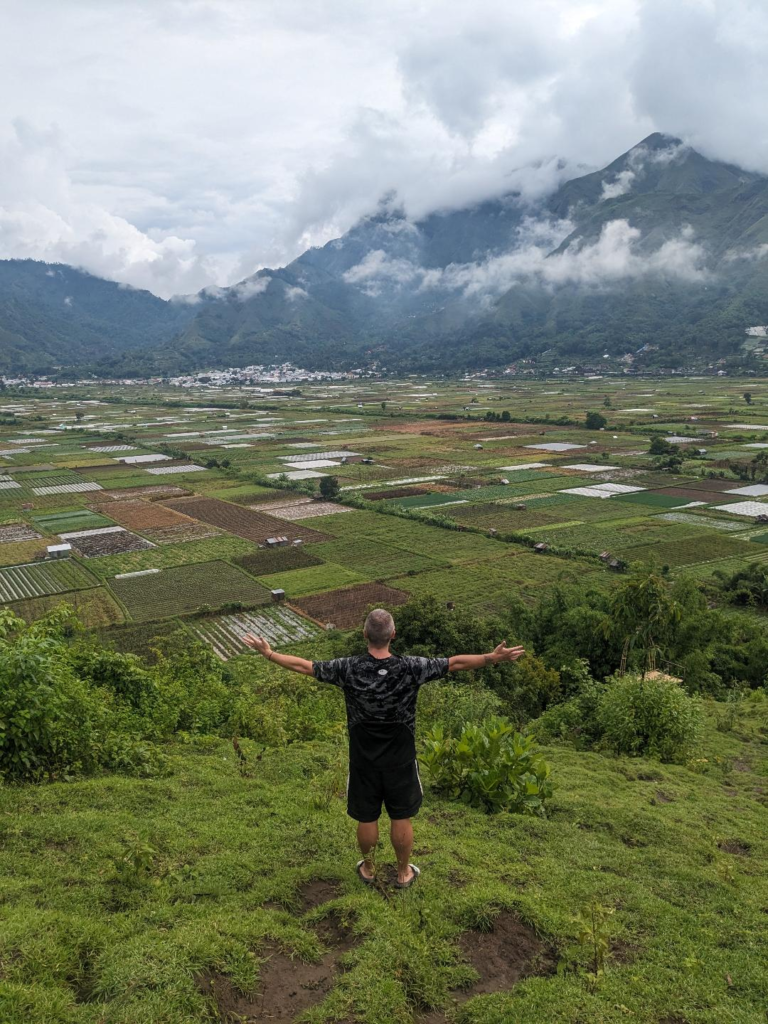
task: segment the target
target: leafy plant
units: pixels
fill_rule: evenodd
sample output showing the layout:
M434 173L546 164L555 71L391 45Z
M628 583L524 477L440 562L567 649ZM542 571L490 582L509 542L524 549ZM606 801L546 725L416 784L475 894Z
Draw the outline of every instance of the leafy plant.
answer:
M683 763L691 756L703 722L702 706L699 698L688 696L675 679L663 676L650 677L626 676L611 682L601 700L597 714L603 733L604 742L618 753L634 756L646 755L659 758L663 761Z
M603 906L593 900L588 906L584 907L574 919L579 929L578 936L578 941L580 945L588 949L591 957L591 969L586 975L589 987L594 991L603 979L605 971L605 958L610 946L609 918L614 914L614 909Z
M518 733L510 720L493 716L481 725L467 723L458 737L449 736L441 726L434 727L425 738L420 759L431 777L436 789L451 797L491 812L507 811L529 815L545 816L545 802L551 795L550 767L536 748L533 737Z

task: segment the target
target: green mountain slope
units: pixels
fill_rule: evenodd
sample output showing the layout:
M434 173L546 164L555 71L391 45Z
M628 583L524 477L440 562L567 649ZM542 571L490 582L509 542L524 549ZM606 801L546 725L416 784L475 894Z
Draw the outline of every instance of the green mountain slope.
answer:
M90 362L128 350L158 345L173 337L193 314L193 309L183 303L169 303L146 291L126 287L65 265L44 263L30 260L1 260L0 265L0 372L33 371L44 372L59 366Z

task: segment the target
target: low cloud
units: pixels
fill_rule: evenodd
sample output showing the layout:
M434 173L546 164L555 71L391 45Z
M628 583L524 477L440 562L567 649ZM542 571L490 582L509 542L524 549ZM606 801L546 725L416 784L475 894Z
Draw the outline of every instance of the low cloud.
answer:
M611 181L604 180L600 200L607 200L616 198L629 192L637 180L643 177L648 167L654 166L666 166L683 158L690 148L682 143L674 142L665 148L656 150L650 150L644 145L639 145L633 148L627 158L627 167L617 173Z
M461 293L464 297L489 302L517 285L537 285L551 288L574 284L593 289L606 288L626 280L652 275L700 283L708 279L706 250L695 239L692 229L687 226L676 236L651 252L643 251L641 232L624 219L615 219L605 224L598 238L592 242L574 241L562 252L553 254L551 244L527 243L508 253L472 263L452 264L444 269L426 269L404 260L390 259L381 251L368 254L364 260L345 274L347 282L359 284L367 294L378 295L383 285L414 286L422 291L439 290ZM558 238L555 224L544 224L538 230L541 239L550 243ZM535 239L537 231L528 224L526 237Z

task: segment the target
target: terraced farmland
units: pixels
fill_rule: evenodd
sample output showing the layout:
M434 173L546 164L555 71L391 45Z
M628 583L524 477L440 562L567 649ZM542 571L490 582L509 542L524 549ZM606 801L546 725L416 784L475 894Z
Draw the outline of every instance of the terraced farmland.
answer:
M0 603L4 603L62 593L92 587L97 581L78 563L70 559L8 567L0 569Z
M210 645L218 656L224 661L250 650L241 638L248 633L264 637L274 649L310 639L320 632L316 625L283 605L256 612L243 613L199 619L189 623L188 627L193 634Z

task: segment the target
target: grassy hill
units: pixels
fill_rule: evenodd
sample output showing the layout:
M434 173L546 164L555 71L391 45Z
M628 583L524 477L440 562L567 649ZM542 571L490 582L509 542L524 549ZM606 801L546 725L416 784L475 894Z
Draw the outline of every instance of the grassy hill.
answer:
M4 922L0 938L0 1015L6 1024L176 1024L219 1019L288 1020L303 1006L315 1003L306 1020L382 1024L457 1020L479 1024L570 1022L661 1024L761 1024L768 996L768 841L765 825L768 762L764 728L753 715L743 715L724 733L711 717L698 762L688 767L547 748L557 788L546 820L483 813L435 796L427 782L425 803L416 826L415 860L424 870L418 886L404 894L390 888L392 852L385 845L379 855L382 886L367 891L354 876L353 832L340 798L345 773L339 743L319 741L265 749L243 740L244 767L226 741L204 736L168 746L166 775L152 779L113 777L0 790L0 872ZM593 901L609 911L604 979L595 986L589 982L591 946L579 944L575 916Z

